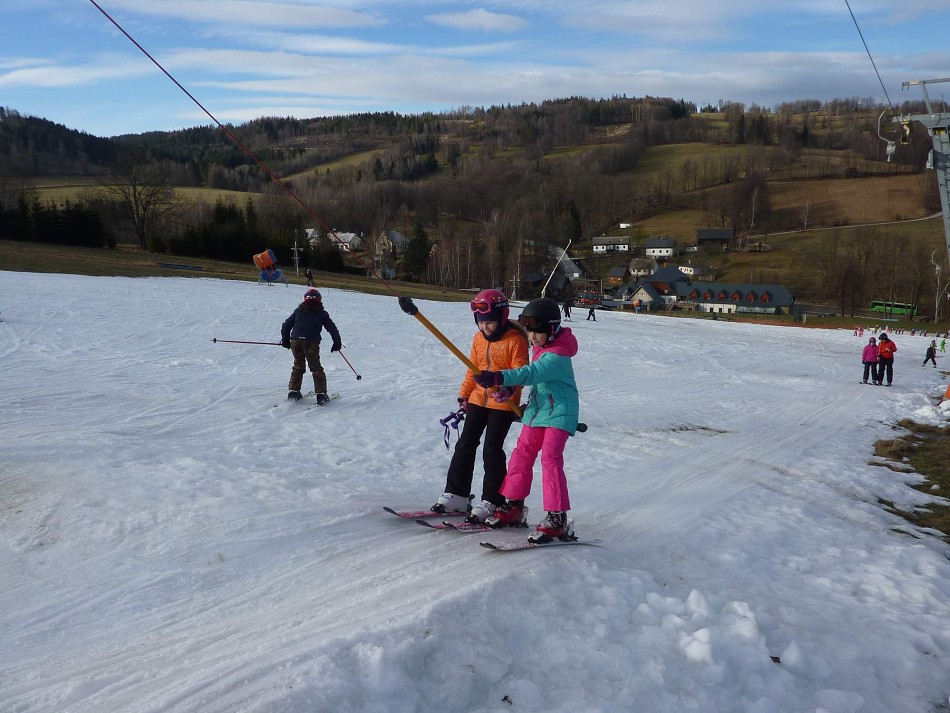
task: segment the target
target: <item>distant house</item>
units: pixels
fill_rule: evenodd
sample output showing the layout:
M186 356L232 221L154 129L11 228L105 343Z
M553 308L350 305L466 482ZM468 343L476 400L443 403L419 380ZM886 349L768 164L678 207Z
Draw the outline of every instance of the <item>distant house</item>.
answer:
M628 269L629 273L635 278L648 276L654 273L659 267L657 263L654 259L646 258L636 258L631 260Z
M733 246L736 237L735 230L731 229L697 229L696 233L697 239L697 247L701 248L705 247L718 248L721 250L726 250Z
M647 309L655 309L675 304L677 300L676 284L689 284L689 278L676 267L665 267L657 270L648 276L642 277L626 286L621 297L624 301L638 301Z
M381 254L387 255L396 254L400 254L405 251L408 240L405 235L398 231L384 231L376 240L377 251Z
M562 299L573 294L575 289L570 279L562 271L556 271L549 279L549 275L541 273L532 273L522 277L518 289L519 295L525 295L540 296L541 290L547 282L545 296L555 299Z
M637 287L625 300L640 304L644 310L652 310L664 308L667 304L667 299L670 299L669 295L664 296L663 291L649 283L645 283ZM675 294L672 299L675 301Z
M333 234L327 233L325 237L330 243L342 251L347 252L362 249L363 245L361 237L357 233L347 232L333 231ZM317 229L309 228L305 230L309 243L312 248L318 247L320 239L320 233Z
M351 232L344 232L334 231L334 235L329 236L332 242L343 252L350 252L362 249L363 245L363 241L359 234Z
M592 249L595 254L618 252L629 252L630 246L630 239L626 237L615 237L601 236L592 239Z
M679 270L692 279L698 279L703 277L709 272L709 268L707 266L699 265L694 265L690 262L684 265L682 264L678 266Z
M611 285L618 285L622 284L629 274L628 268L621 266L619 267L611 267L607 274L606 282Z
M693 282L691 283L679 283L675 287L679 301L693 306L697 311L728 314L739 313L787 314L794 313L795 296L784 286L779 284L753 284L737 283Z
M647 258L662 259L666 259L672 257L676 252L676 244L674 239L669 237L651 237L646 240L645 245L645 253Z

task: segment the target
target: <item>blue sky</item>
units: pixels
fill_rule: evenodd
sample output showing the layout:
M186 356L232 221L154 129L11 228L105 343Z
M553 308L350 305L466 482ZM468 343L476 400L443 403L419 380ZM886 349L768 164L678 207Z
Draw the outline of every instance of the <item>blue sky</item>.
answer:
M514 0L475 2L420 0L328 0L324 2L265 0L96 0L122 26L221 121L239 123L261 116L312 117L368 111L413 112L540 100L570 96L671 96L701 103L731 100L770 107L785 100L860 97L886 100L844 0L598 0ZM0 105L102 136L195 126L211 121L87 0L4 0L0 5ZM892 102L921 98L919 89L901 90L902 81L950 77L949 0L850 0ZM950 95L949 84L931 88L931 96Z

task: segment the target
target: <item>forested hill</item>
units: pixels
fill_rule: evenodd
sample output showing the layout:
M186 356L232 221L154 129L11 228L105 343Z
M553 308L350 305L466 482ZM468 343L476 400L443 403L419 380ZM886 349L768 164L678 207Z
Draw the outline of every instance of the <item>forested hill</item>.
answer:
M599 128L629 125L638 115L660 123L684 120L697 111L695 106L682 100L658 98L597 100L575 98L514 106L482 108L466 107L437 114L401 115L391 111L309 119L266 117L228 128L271 168L277 167L279 174L296 172L365 150L406 146L416 153L435 152L443 142L474 144L495 140L507 146L585 144ZM50 175L65 171L91 172L111 166L122 148L144 150L156 159L204 167L219 165L231 169L253 163L219 128L209 125L166 132L151 132L108 138L97 138L38 117L20 115L14 108L0 108L0 160L6 172L24 176Z
M871 99L844 99L827 102L793 100L771 110L731 103L700 107L680 99L650 97L597 99L576 97L533 103L488 107L462 107L451 111L410 115L381 112L309 119L266 117L228 128L279 175L292 175L337 159L375 149L398 150L401 158L373 177L413 181L438 169L437 164L453 164L473 148L491 155L518 149L530 160L547 155L559 147L590 147L698 143L779 146L791 149L806 147L856 151L869 159L881 153L874 125L881 107ZM99 138L38 117L20 115L15 109L0 107L0 172L25 177L70 173L94 175L113 166L122 151L146 151L152 158L191 168L185 183L213 183L215 176L253 163L219 128L209 125L172 131ZM629 157L605 168L616 172L629 168ZM909 151L896 159L914 163L921 157Z
M120 144L112 139L97 137L42 118L21 115L15 110L0 106L0 176L28 177L66 173L94 173L114 164L119 154Z

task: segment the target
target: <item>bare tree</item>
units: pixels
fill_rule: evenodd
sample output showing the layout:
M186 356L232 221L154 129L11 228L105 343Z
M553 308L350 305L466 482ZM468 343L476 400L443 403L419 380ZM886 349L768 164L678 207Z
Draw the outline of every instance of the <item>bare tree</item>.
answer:
M151 247L163 220L182 202L171 186L165 173L157 162L137 160L131 157L120 162L103 186L106 195L116 208L120 216L130 227L138 239L141 248L146 250Z
M811 199L806 198L804 203L801 208L799 215L802 221L803 226L803 230L807 230L808 221L811 205Z

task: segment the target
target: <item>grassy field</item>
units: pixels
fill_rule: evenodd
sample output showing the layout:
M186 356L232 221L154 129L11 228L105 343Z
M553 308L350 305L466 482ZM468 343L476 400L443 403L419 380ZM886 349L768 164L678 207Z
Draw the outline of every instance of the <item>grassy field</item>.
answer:
M718 161L721 157L729 155L739 156L748 149L744 146L706 144L698 143L661 145L647 147L643 157L633 172L637 176L643 178L650 178L668 170L672 171L673 175L679 177L684 163L689 160L697 164L708 158L713 161Z
M923 217L927 214L924 208L925 175L894 175L852 179L816 180L769 182L769 195L773 211L787 212L794 221L803 224L800 214L809 200L808 221L809 226L848 225L904 220Z
M39 179L33 184L42 204L51 201L62 203L67 200L74 202L86 195L97 190L100 185L98 179L90 177L74 177L65 176ZM261 194L213 188L180 186L174 189L183 200L190 202L213 204L219 199L244 207L249 197L257 201Z
M281 180L288 183L301 179L312 177L345 168L357 168L363 164L368 162L372 162L375 158L384 154L391 149L381 148L356 153L330 162L324 163L297 173L282 177Z

